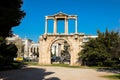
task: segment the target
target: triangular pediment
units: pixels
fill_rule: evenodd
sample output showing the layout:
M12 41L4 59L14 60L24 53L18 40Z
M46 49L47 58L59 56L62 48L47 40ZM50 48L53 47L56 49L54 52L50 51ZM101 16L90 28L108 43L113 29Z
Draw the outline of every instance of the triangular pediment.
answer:
M54 16L67 16L69 15L62 12L58 12L60 13L54 14Z

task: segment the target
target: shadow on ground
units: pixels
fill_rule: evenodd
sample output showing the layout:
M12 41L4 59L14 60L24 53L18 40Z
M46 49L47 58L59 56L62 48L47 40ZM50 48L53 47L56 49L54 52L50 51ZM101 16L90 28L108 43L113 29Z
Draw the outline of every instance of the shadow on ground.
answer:
M98 69L97 70L97 71L102 72L108 72L113 73L120 74L120 69L108 68L100 68Z
M43 68L23 68L25 69L12 70L4 71L0 72L0 80L60 80L60 79L56 77L52 77L47 79L45 79L45 76L50 75L55 73L53 72L45 72L47 71Z

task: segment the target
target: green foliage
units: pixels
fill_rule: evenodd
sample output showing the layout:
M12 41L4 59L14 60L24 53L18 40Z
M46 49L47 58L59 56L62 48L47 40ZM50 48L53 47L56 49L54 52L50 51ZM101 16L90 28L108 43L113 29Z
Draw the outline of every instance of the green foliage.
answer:
M6 44L4 39L2 38L0 38L0 42L1 40L0 45L0 65L8 65L12 63L13 62L13 58L17 56L17 54L16 54L18 50L16 46L13 44L6 45L8 44Z
M12 30L11 32L12 27L14 27L20 24L21 19L25 16L24 10L23 12L21 9L21 7L23 3L22 0L11 0L13 1L9 0L4 0L0 1L0 66L4 66L9 65L12 63L13 63L13 58L17 56L17 48L14 44L10 44L8 45L7 46L5 38L12 35Z
M98 38L94 39L92 39L83 46L83 50L79 53L80 58L82 58L83 65L94 66L113 66L111 67L117 66L120 62L119 57L120 59L120 49L119 51L120 45L120 40L119 33L117 32L111 31L110 33L106 28L106 32L105 33L101 33L99 30L97 31L98 35Z
M114 74L114 75L102 76L103 77L108 78L114 80L120 80L120 75L118 74Z
M0 36L5 37L9 36L10 34L11 36L11 28L20 24L20 20L24 17L25 14L24 11L21 10L21 7L23 3L22 0L11 0L13 1L9 0L4 0L0 1Z

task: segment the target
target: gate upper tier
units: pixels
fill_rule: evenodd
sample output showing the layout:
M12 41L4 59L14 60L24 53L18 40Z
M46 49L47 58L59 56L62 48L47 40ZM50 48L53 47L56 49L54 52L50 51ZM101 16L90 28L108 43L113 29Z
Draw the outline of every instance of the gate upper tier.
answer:
M65 33L67 36L68 32L68 20L70 19L74 19L75 21L75 32L77 35L77 15L70 15L60 12L58 13L53 15L47 16L44 18L46 19L45 22L45 34L47 34L48 24L48 20L52 19L53 21L54 19L54 32L52 33L57 34L57 20L64 20L65 22Z

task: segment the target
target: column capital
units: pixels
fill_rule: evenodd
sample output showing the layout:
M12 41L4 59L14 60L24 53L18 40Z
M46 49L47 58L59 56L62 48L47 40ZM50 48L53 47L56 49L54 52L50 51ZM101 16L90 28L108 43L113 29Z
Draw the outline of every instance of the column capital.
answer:
M46 21L48 18L48 16L45 16Z

